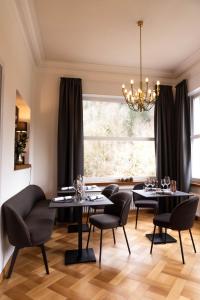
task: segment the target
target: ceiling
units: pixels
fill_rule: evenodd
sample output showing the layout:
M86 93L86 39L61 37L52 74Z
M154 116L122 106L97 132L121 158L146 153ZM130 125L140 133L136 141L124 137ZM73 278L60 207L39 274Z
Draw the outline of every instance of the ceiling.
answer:
M139 67L139 28L136 23L141 18L144 22L144 26L142 30L143 50L143 68L171 72L175 72L178 67L185 61L194 57L200 52L200 20L199 16L200 8L200 0L194 0L94 0L30 0L35 19L34 21L38 31L44 59L50 61L77 63L85 63L129 67Z

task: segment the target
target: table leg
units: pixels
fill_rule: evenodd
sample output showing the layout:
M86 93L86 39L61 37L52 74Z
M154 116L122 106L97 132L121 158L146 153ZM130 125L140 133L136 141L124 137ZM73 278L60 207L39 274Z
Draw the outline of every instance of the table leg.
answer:
M74 250L67 250L65 253L65 263L66 265L71 264L89 262L96 262L96 260L94 252L92 248L84 249L82 247L82 206L81 206L79 207L78 208L78 249Z

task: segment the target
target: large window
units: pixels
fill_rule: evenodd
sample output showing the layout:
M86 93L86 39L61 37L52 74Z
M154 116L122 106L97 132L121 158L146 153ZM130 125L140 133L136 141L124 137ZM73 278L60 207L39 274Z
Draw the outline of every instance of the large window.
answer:
M195 179L200 179L200 157L199 153L200 149L200 123L199 119L200 113L200 94L193 97L192 96L191 107L191 118L192 122L191 131L191 135L192 155L192 178Z
M84 96L83 108L84 122L84 151L85 155L84 160L84 174L88 177L134 177L155 176L155 161L154 138L153 115L153 108L151 111L142 113L131 111L128 107L120 98Z

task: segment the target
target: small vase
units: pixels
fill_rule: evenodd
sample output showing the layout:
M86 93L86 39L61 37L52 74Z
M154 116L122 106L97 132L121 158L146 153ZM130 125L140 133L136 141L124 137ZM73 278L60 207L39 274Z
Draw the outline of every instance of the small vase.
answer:
M23 158L22 154L19 154L17 158L16 164L23 164Z

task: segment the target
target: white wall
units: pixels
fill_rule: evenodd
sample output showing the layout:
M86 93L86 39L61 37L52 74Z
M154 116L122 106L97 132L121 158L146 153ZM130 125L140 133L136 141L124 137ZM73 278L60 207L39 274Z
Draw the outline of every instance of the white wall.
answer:
M0 17L0 62L3 66L3 79L2 102L1 127L0 158L0 206L10 197L30 183L30 169L14 171L14 145L15 123L15 112L16 90L20 91L20 93L27 102L27 104L31 106L31 86L33 79L33 62L27 45L25 41L21 25L16 9L14 0L1 0ZM0 272L10 256L12 249L9 245L2 231L2 227L1 225L0 238Z

